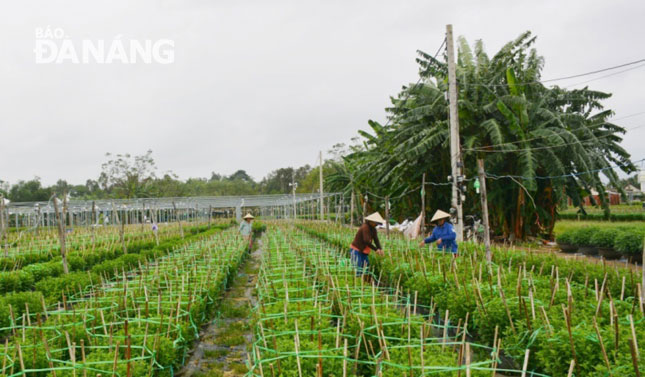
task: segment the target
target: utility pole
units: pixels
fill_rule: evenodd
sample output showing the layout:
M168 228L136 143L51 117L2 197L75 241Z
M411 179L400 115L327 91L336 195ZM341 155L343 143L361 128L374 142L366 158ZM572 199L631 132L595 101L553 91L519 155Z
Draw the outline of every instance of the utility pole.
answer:
M423 173L422 177L421 196L421 220L420 229L422 237L425 237L425 218L426 214L425 209L425 183L426 173Z
M363 210L363 221L364 223L366 216L367 218L367 207L368 195L366 194L364 195Z
M385 210L386 230L386 235L389 239L390 231L390 226L389 222L390 218L389 200L389 196L386 196L385 199Z
M481 193L481 199L482 215L484 230L484 241L486 253L486 258L488 262L492 261L491 249L489 216L488 211L487 194L484 165L484 161L481 157L477 160L478 166L478 172L479 182ZM475 234L478 229L474 229Z
M8 257L8 245L7 247L8 242L5 242L5 231L6 233L5 226L4 218L5 206L5 200L2 194L0 194L0 248L4 247L5 253L5 257ZM17 223L16 226L17 228Z
M292 182L288 185L292 187L293 205L293 211L294 221L297 220L296 200L296 194L297 184L295 181L295 169L292 173Z
M463 213L461 193L458 187L461 175L460 160L461 156L459 136L458 108L457 95L457 86L454 45L452 25L446 25L446 32L447 55L448 65L449 97L450 143L451 167L452 191L452 198L451 202L452 208L456 209L457 219L455 226L455 230L457 234L457 241L463 241Z
M324 212L323 191L323 162L322 151L320 151L319 154L320 163L319 170L319 175L320 207L320 220L324 220Z
M65 210L67 204L63 203L62 213L63 214L59 213L58 199L55 193L52 198L53 200L55 215L55 219L56 219L59 238L60 246L60 251L62 259L63 270L64 274L68 274L69 272L67 261L66 248L66 238L63 220L65 216ZM65 201L65 194L63 194Z
M354 226L354 222L355 206L355 193L353 188L352 187L350 202L350 226Z

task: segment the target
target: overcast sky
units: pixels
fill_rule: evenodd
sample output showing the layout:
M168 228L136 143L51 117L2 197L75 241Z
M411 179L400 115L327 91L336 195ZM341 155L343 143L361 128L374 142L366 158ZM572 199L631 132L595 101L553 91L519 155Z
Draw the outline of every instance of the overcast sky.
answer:
M417 78L416 49L434 53L444 39L445 25L452 22L455 32L471 41L482 38L490 55L523 31L531 30L538 36L537 49L545 58L544 79L580 73L645 58L643 46L645 1L375 1L320 1L114 0L108 1L0 0L0 180L14 182L39 176L46 185L61 178L78 185L98 176L106 152L140 154L152 148L160 173L171 169L181 178L210 176L210 171L227 174L243 168L258 180L275 168L315 163L319 149L325 151L338 142L347 142L372 119L383 121L389 96ZM174 64L71 64L35 64L36 30L49 27L63 29L66 37L78 47L85 40L174 40ZM593 88L614 93L606 103L618 118L645 111L645 66L588 83ZM645 158L645 113L616 121L627 128L643 126L628 132L624 145L635 160ZM569 86L595 77L559 82Z

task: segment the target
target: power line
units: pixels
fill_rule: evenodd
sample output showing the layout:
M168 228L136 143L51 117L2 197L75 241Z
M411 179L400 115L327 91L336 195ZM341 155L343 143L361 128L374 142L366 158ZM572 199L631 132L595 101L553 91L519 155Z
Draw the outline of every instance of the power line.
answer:
M605 78L613 76L626 72L640 68L644 67L645 65L645 64L642 64L635 67L633 67L617 72L605 75L592 79L574 84L571 84L567 86L564 86L565 89L574 86L580 85L599 80Z
M640 63L645 62L645 59L640 59L638 60L618 65L597 70L580 74L551 79L539 81L542 83L564 80L591 75L608 71Z
M594 71L546 80L539 80L527 82L523 82L512 84L515 86L523 86L543 84L550 82L559 81L580 77L588 76L591 75L641 63L645 63L645 59L640 59L638 60ZM642 64L631 68L607 75L603 76L584 82L567 86L565 88L601 79L644 67L645 64ZM472 86L495 87L506 87L510 84L493 84L471 83L464 83L463 86Z
M612 170L630 166L630 164L634 165L645 162L645 158L642 159L623 164L619 164L591 170L561 175L549 176L536 176L530 177L518 175L497 175L486 172L485 174L486 178L497 180L502 179L510 179L514 180L518 179L529 180L549 180L565 178L575 178L584 175L596 173L608 170ZM393 201L420 189L422 185L420 185L408 190L397 196L388 198ZM425 186L451 186L453 182L425 182ZM369 191L364 191L365 194L383 200L386 198ZM469 182L477 180L477 176L472 178L464 178L462 182Z
M617 168L628 167L630 164L635 165L641 162L645 161L645 158L635 161L631 161L628 165L628 163L620 165L609 166L604 168L594 169L592 170L556 176L538 176L530 177L515 175L497 175L486 173L486 178L496 179L500 179L507 178L514 179L537 180L542 180L564 178L577 177L582 175L595 173L607 170L612 170Z
M510 153L533 150L552 149L560 147L581 144L593 143L599 140L614 136L613 133L597 137L592 140L585 140L547 146L533 147L518 149L507 150L499 149L485 149L487 148L508 145L512 145L525 142L563 134L563 132L557 132L556 135L551 135L539 136L532 138L488 146L475 148L465 148L464 150L473 152L496 153ZM625 129L625 131L631 131L645 126L645 124ZM603 122L595 125L599 125L608 122Z

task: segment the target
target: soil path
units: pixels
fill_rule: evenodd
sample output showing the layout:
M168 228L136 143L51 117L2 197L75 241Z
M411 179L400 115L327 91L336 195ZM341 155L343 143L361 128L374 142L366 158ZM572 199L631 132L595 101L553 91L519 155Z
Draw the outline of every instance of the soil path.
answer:
M199 340L193 349L191 357L178 375L182 377L225 377L244 376L247 372L247 350L251 348L252 338L252 331L249 321L250 311L256 304L255 288L262 255L261 246L254 250L241 267L235 279L227 290L220 304L220 316L201 331Z

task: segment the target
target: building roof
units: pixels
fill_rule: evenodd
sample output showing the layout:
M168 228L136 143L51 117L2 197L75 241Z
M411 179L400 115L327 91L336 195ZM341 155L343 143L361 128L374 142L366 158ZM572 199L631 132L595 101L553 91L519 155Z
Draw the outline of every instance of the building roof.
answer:
M641 192L638 188L633 186L634 185L629 184L623 189L627 192L641 193L639 192Z

